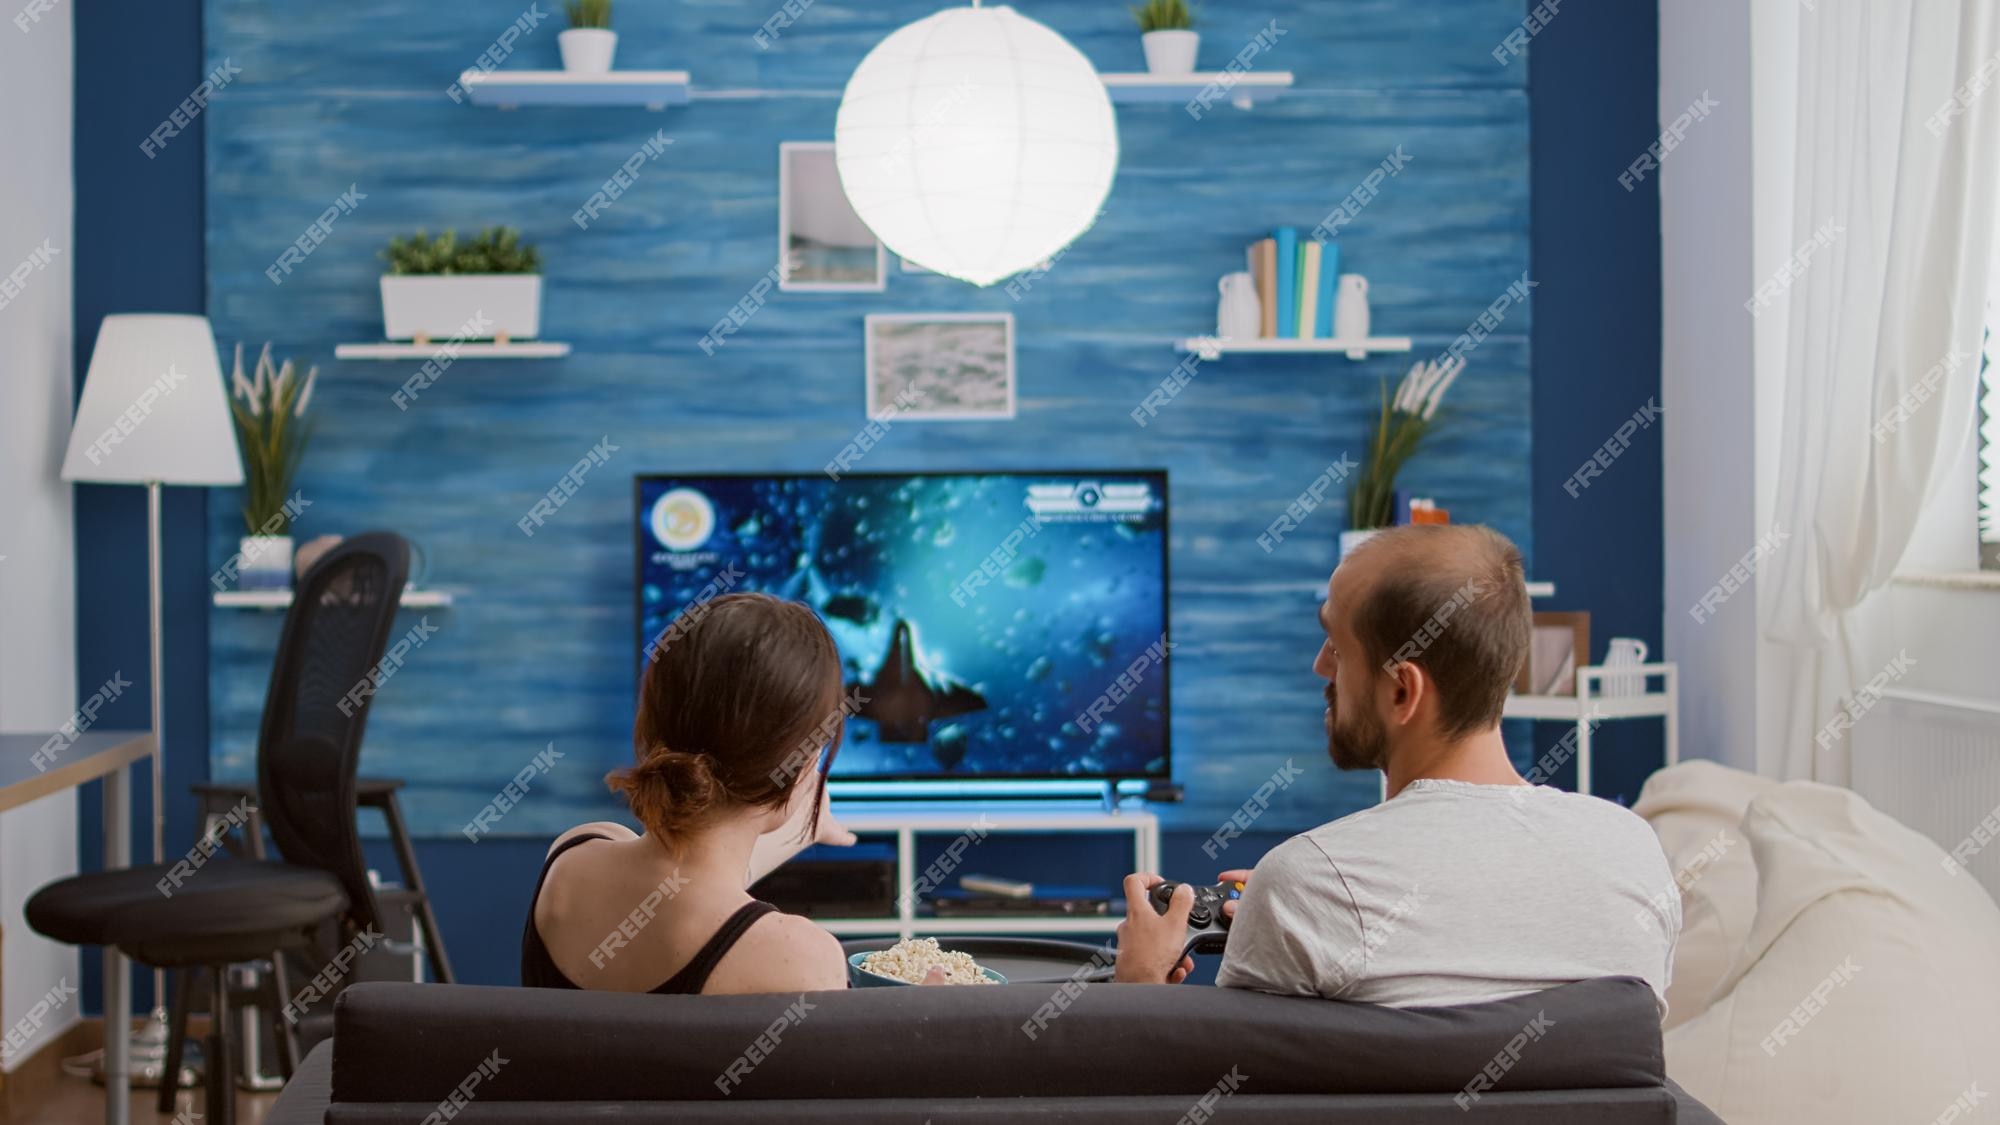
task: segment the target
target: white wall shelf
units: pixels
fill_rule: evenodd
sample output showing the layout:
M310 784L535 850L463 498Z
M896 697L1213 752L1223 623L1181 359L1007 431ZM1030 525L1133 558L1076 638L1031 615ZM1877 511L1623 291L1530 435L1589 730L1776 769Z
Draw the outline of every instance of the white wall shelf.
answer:
M1593 778L1592 733L1597 722L1639 718L1662 718L1665 726L1665 766L1678 764L1678 668L1672 661L1624 667L1588 666L1578 669L1573 695L1508 695L1503 708L1503 716L1509 718L1558 721L1575 724L1574 755L1577 762L1577 792L1591 794ZM1604 682L1608 679L1622 681L1641 676L1639 694L1604 695ZM1661 691L1643 690L1654 677L1663 681Z
M421 344L410 342L350 343L336 345L335 358L346 360L382 360L427 359L444 355L451 355L461 359L550 359L568 356L572 349L569 343L548 341L494 342L462 342L458 343L433 341Z
M1155 813L1129 804L1108 811L1100 806L1027 804L997 807L990 803L967 802L961 807L934 803L917 805L834 802L832 812L845 828L858 833L895 833L897 851L897 916L891 917L817 920L822 927L843 937L892 936L905 939L922 934L1108 934L1115 930L1123 914L971 917L935 917L920 913L916 882L925 872L916 866L916 836L964 833L977 828L988 834L1061 832L1130 833L1135 871L1159 870L1160 830ZM959 862L933 880L937 887L955 886L958 874L982 871L975 843L962 852Z
M289 589L268 590L237 590L216 592L212 596L212 604L219 608L282 609L289 607L293 599L293 591ZM452 590L442 589L406 589L401 596L400 605L407 608L443 608L453 606L456 594Z
M1529 581L1525 583L1528 595L1532 598L1542 598L1553 597L1556 591L1555 584L1551 581Z
M1148 73L1100 73L1112 102L1116 104L1191 103L1212 85L1221 88L1221 97L1213 100L1246 109L1256 102L1273 100L1295 83L1292 72L1243 72L1232 75L1219 70L1181 75L1159 75Z
M1293 338L1242 337L1238 338L1203 336L1178 339L1174 345L1177 350L1197 354L1204 360L1215 360L1226 354L1345 354L1350 360L1361 360L1372 354L1408 353L1413 346L1411 337L1373 337L1354 339L1322 338L1305 339Z
M686 105L690 99L690 74L685 71L611 71L603 73L575 73L563 71L493 71L466 70L457 81L473 103L511 109L523 106L640 106L658 112L671 105Z

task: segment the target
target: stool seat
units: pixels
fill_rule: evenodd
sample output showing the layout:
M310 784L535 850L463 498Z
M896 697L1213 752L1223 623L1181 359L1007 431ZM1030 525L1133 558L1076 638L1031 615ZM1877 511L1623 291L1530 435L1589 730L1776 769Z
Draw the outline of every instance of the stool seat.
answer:
M115 945L145 963L168 967L193 964L219 964L263 958L274 948L291 944L314 927L345 912L349 901L339 879L327 871L275 862L217 857L191 874L178 862L89 873L59 880L38 890L24 905L25 919L37 933L68 944Z

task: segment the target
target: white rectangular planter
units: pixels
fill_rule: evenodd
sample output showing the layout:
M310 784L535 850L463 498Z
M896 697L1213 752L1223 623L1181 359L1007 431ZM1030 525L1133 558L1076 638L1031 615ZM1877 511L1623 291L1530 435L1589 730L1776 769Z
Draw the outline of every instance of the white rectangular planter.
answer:
M531 339L538 336L542 277L534 274L469 274L465 275L382 275L380 282L386 339L395 340L423 339L441 341L463 337L469 339Z

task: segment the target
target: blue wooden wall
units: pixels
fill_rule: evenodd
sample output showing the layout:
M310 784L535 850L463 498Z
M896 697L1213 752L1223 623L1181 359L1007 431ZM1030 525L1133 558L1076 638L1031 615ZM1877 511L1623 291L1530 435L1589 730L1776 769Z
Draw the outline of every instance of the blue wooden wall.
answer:
M599 778L630 755L632 620L631 474L642 471L816 471L863 425L862 317L869 312L1010 311L1017 316L1020 416L1011 422L896 427L866 469L1166 466L1172 475L1173 756L1189 798L1168 821L1206 834L1289 757L1307 770L1258 827L1296 830L1374 802L1376 774L1337 775L1323 764L1315 610L1345 515L1336 503L1268 556L1254 540L1331 458L1363 449L1382 378L1396 379L1412 358L1232 357L1210 365L1143 430L1128 413L1179 361L1168 340L1212 329L1217 275L1241 267L1243 245L1278 223L1312 227L1398 146L1411 162L1342 234L1343 268L1372 278L1377 332L1414 335L1419 356L1439 351L1530 267L1527 65L1499 66L1490 52L1525 14L1523 0L1282 0L1204 7L1203 63L1219 64L1274 19L1286 33L1257 65L1294 71L1299 85L1278 103L1191 117L1178 106L1120 106L1121 167L1103 219L1020 299L931 276L892 273L886 293L779 295L711 358L695 342L774 263L778 143L830 138L840 89L856 62L888 31L935 9L927 2L815 3L765 51L750 38L772 11L764 0L629 0L617 8L620 67L692 70L698 100L679 110L495 109L455 104L444 90L520 13L518 4L205 0L205 63L243 68L206 111L207 305L219 338L319 363L318 434L298 485L311 502L296 536L391 527L421 544L430 582L467 591L376 700L364 770L410 778L406 809L421 832L452 835L550 741L566 755L498 830L536 836L612 810ZM335 343L380 338L377 252L394 232L518 225L545 257L544 335L576 346L566 361L459 362L404 412L390 400L415 364L334 361ZM1491 523L1531 550L1529 318L1517 305L1453 391L1454 418L1408 477L1465 519ZM246 774L278 626L276 614L211 610L212 765L217 776ZM1068 37L1103 70L1142 69L1136 34L1121 2L1049 0L1020 7ZM607 437L618 451L531 540L515 523L592 445ZM569 216L659 128L675 142L588 231ZM365 198L280 287L265 268L352 184ZM505 65L554 68L560 10L537 0L548 17ZM227 496L209 505L210 563L232 553L242 524Z

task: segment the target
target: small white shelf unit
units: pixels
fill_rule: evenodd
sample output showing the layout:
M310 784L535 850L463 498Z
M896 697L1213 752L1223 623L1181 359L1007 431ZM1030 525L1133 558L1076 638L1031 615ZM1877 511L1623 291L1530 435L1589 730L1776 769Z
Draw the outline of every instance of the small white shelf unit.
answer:
M691 83L688 71L612 71L601 73L575 73L558 70L508 70L482 71L474 69L462 72L457 82L474 104L510 109L525 106L639 106L659 112L671 105L686 105L690 99Z
M335 351L336 358L344 360L366 360L385 361L411 359L428 359L449 355L462 359L550 359L568 356L572 349L569 343L537 340L500 342L382 342L337 344Z
M289 589L243 590L220 591L212 594L212 604L219 608L268 609L288 609L293 599L293 591ZM455 592L445 589L404 589L399 605L406 608L445 608L454 605Z
M1574 695L1508 695L1502 713L1508 718L1567 722L1575 725L1574 754L1577 764L1577 791L1591 794L1593 778L1592 733L1597 722L1641 718L1659 718L1664 721L1666 742L1665 765L1678 764L1678 698L1677 665L1669 661L1626 667L1586 666L1577 671ZM1638 677L1639 693L1606 696L1603 690L1606 679L1628 681ZM1662 681L1659 691L1650 690L1651 680Z
M832 814L847 828L861 834L891 833L895 834L897 914L893 917L816 919L822 927L843 937L890 936L905 939L921 935L960 934L998 935L1047 934L1111 934L1122 919L1122 913L1088 916L1060 915L935 918L919 914L916 885L924 873L916 864L916 838L921 835L957 836L974 830L995 833L1130 833L1135 871L1159 870L1160 830L1156 814L1129 800L1111 809L1074 804L965 802L962 807L948 804L833 803ZM980 864L977 842L962 850L959 862L935 882L935 888L956 887L958 875L991 872Z
M1204 360L1215 360L1226 354L1345 354L1349 360L1361 360L1372 354L1408 353L1414 345L1410 337L1372 337L1352 339L1326 338L1302 339L1298 338L1232 337L1199 336L1180 339L1173 344L1177 350L1195 354Z
M1222 95L1213 102L1225 101L1240 109L1249 109L1255 102L1273 100L1295 83L1292 72L1242 72L1233 75L1223 71L1210 71L1179 75L1159 75L1148 73L1099 73L1113 104L1191 103L1212 87L1218 87Z

